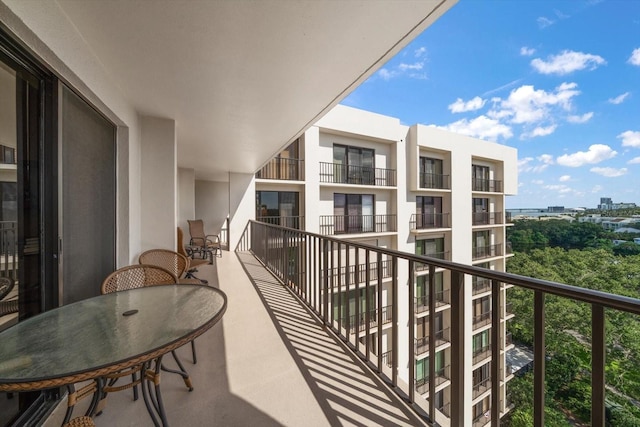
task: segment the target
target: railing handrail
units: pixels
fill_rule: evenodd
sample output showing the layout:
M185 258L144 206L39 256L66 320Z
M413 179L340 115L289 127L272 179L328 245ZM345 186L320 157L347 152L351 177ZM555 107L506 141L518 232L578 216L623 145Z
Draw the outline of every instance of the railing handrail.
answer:
M383 248L350 240L349 245L354 248L378 252L384 255L401 258L415 263L430 264L438 268L458 271L465 274L473 275L504 283L508 283L528 289L541 291L545 293L577 300L583 302L600 305L629 313L640 315L640 299L619 295L604 292L561 283L478 267L426 256L417 255L387 248ZM309 236L334 242L336 244L344 244L343 240L333 237L305 231L296 231ZM269 224L261 223L259 224L275 228L285 228Z
M395 173L396 169L390 168L383 168L367 166L353 165L344 164L340 163L326 162L320 162L320 166L321 165L340 166L341 167L358 170L358 169L367 170L393 171L394 171Z

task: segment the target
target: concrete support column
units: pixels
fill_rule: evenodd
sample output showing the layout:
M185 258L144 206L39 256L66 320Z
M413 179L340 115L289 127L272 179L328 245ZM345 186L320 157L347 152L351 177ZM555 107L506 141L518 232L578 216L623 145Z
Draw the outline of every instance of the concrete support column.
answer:
M234 251L250 219L255 219L255 174L229 173L229 180L229 250Z
M319 156L318 151L320 147L319 134L319 128L314 126L305 132L304 142L305 144L304 150L305 156L305 177L308 182L314 183L319 182ZM305 185L304 196L304 211L305 221L305 230L314 233L319 233L319 209L317 209L320 199L320 185Z
M176 125L174 120L151 117L140 117L141 139L141 188L140 192L141 208L141 251L156 248L162 248L175 250L176 245L177 197ZM137 257L137 253L132 256Z

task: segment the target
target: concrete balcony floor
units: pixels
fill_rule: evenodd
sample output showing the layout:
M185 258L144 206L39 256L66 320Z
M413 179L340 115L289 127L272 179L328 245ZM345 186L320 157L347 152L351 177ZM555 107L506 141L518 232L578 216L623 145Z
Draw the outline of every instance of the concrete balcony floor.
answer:
M194 391L188 392L178 375L163 372L161 388L169 423L173 426L352 426L409 426L424 425L395 395L382 386L380 381L315 319L302 304L250 255L226 252L216 260L216 266L201 266L198 276L224 291L228 297L228 307L222 321L196 340L198 363L192 364L189 345L178 351L193 381ZM116 426L152 426L142 398L133 402L131 389L109 395L104 413L94 419L97 427ZM45 426L60 426L61 414L57 413L48 420ZM74 415L82 415L82 409L79 404ZM168 366L172 366L171 357L165 357Z

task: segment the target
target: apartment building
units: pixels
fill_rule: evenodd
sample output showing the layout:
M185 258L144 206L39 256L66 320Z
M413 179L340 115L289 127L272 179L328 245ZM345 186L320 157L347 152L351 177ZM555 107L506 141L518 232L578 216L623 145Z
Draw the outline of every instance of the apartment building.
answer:
M421 125L405 126L398 119L339 105L335 107L257 173L255 179L255 216L257 220L351 241L504 272L506 259L510 254L506 244L505 197L517 191L516 149ZM398 327L399 339L405 343L413 339L413 354L402 350L392 355L390 338L393 321L390 311L392 297L392 270L388 258L379 263L365 261L365 255L357 250L348 251L332 247L336 259L359 259L357 271L331 271L333 322L349 328L382 319L382 337L377 332L365 335L363 327L353 332L363 344L368 339L370 351L388 361L398 357L398 378L408 381L409 366L414 366L414 391L426 401L429 397L429 362L435 365L435 404L438 422L447 426L450 400L450 272L435 269L432 286L426 265L416 265L412 275L405 269L398 269L398 283L397 298L406 302L413 294L413 314L407 310L397 313L399 325L414 324L413 329ZM507 382L512 376L504 354L512 346L506 324L512 316L507 299L507 285L502 288L499 307L491 307L491 285L488 280L470 276L466 284L468 321L464 327L466 340L465 368L470 379L468 398L463 404L475 426L488 425L491 388L491 318L500 315L501 414L508 412ZM348 283L363 282L366 272L377 280L370 289L348 290ZM435 289L435 314L429 311L429 289ZM435 355L428 354L430 333L435 334Z

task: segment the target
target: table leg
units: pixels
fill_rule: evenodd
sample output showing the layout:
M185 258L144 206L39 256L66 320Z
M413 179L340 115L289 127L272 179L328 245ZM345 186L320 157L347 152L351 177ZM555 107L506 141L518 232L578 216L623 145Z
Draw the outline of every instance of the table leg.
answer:
M155 367L152 369L151 365L153 361L146 362L143 367L142 380L141 386L144 402L150 416L153 422L155 427L167 427L169 424L167 420L161 395L160 386L160 376L162 355L159 358L155 360ZM151 386L153 383L153 389Z
M173 373L182 376L184 382L189 391L193 391L193 387L188 373L175 352L176 351L171 351L172 355L175 361L179 368L179 370L176 370L168 368L161 364L161 368L163 371Z

